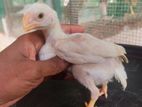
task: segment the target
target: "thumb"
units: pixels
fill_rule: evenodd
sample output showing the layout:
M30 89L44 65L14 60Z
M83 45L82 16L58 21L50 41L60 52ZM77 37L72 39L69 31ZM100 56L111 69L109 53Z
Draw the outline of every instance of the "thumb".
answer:
M38 71L42 73L42 76L47 77L45 76L50 76L55 75L61 72L69 66L69 65L70 64L65 61L57 57L54 57L54 58L44 61L38 61L36 62L38 69Z

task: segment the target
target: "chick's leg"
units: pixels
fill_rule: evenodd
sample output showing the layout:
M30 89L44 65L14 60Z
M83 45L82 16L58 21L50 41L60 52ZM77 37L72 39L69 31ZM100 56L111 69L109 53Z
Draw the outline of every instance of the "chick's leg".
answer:
M88 102L90 103L85 103L85 106L88 107L94 107L94 106L96 102L96 100L92 99Z
M87 88L91 91L91 98L89 102L90 103L85 103L86 107L94 107L96 103L96 102L101 95L101 94L98 88L94 85L95 86L91 88L91 86ZM93 82L94 82L94 81L93 80Z
M105 95L106 99L108 96L107 91L108 93L108 88L107 84L108 83L102 85L100 96L101 95Z
M73 68L73 74L76 79L83 85L90 90L91 94L91 101L90 99L89 103L85 103L86 107L94 107L95 104L100 95L100 91L99 90L96 86L94 82L94 80L90 75L83 71L79 69L75 70Z
M130 7L130 11L132 16L135 16L135 14L132 4Z

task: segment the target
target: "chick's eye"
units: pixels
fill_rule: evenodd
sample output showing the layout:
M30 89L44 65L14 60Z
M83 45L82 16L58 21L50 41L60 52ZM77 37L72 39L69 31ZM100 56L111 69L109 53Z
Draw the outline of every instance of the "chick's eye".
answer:
M41 12L38 16L39 19L42 19L44 16L43 12L42 14Z

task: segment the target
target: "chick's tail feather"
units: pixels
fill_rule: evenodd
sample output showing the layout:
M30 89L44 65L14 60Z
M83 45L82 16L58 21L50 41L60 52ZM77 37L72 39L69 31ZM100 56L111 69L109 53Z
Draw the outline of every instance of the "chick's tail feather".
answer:
M124 67L120 60L117 61L119 61L116 69L115 72L114 76L117 81L120 82L123 88L123 90L125 90L127 86L127 75Z

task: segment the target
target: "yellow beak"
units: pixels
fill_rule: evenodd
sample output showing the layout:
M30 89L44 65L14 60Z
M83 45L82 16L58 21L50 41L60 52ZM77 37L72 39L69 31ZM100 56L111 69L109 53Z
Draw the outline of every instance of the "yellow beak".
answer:
M34 23L32 23L30 22L30 18L33 16L29 14L30 15L24 15L22 22L23 24L24 31L27 32L33 30L34 30L39 27L39 25Z

